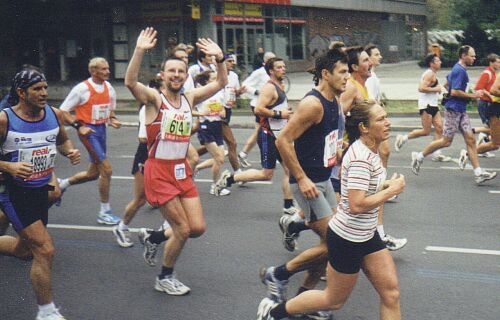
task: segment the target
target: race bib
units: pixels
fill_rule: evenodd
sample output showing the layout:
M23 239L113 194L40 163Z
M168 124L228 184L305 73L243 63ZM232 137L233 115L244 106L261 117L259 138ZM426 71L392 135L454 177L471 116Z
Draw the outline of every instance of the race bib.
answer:
M190 137L191 133L191 117L184 118L183 115L178 114L173 117L168 117L166 111L161 111L164 112L160 129L161 133L160 137L162 140L177 141L188 141Z
M225 105L230 108L231 108L236 105L236 91L234 87L229 87L229 86L225 88L224 93L224 97Z
M209 116L218 116L223 109L223 106L221 102L216 100L212 100L214 101L210 101L207 103L207 107L209 111Z
M187 175L186 174L186 168L184 163L180 163L182 164L177 164L174 166L175 176L176 180L181 180L186 179Z
M20 149L18 151L18 156L19 162L23 162L30 163L33 167L33 174L26 180L34 180L50 175L53 171L57 150L55 146L51 145L50 146L36 147L38 148Z
M331 167L336 165L337 163L337 149L342 147L342 140L338 137L339 130L337 129L338 130L334 130L328 134L325 138L324 149L324 167Z
M91 124L102 124L107 123L110 113L109 105L107 104L98 104L92 106L92 111Z

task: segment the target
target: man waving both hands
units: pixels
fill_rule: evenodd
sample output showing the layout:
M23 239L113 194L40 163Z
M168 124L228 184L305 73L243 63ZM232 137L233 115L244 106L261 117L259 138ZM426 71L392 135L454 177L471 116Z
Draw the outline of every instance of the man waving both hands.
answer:
M125 77L125 84L137 100L146 107L146 115L145 119L148 143L148 157L144 170L145 191L148 202L159 207L161 214L171 225L173 233L165 244L162 269L155 282L155 289L171 295L183 295L189 293L191 289L175 278L174 266L188 238L201 236L205 230L205 222L199 195L192 177L193 171L186 159L193 121L191 107L207 99L225 87L227 83L227 72L222 51L216 43L209 39L202 38L198 40L197 47L207 55L214 56L217 63L217 80L206 85L181 94L183 85L187 78L187 64L182 60L168 57L163 64L164 68L160 72L165 85L160 92L137 81L142 60L146 51L155 48L157 41L157 31L149 27L140 32L134 52L127 69Z

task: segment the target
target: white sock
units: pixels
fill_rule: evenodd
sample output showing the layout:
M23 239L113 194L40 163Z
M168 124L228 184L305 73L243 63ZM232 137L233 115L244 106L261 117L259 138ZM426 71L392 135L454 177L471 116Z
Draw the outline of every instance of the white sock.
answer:
M124 231L122 230L126 230L130 229L128 227L128 225L124 224L123 220L122 220L119 222L118 229Z
M102 203L101 201L101 208L100 212L102 213L106 213L106 212L111 210L110 204L108 203Z
M69 180L68 178L64 179L61 179L59 183L60 189L63 190L67 189L70 185Z
M406 142L408 141L408 135L403 135L403 141Z
M240 151L239 156L243 158L246 158L247 157L247 153L243 151Z
M38 305L39 310L39 314L43 315L47 315L52 313L56 311L57 310L54 303L52 302L49 303L44 305Z
M417 155L417 160L422 161L423 161L424 157L423 153L421 152L420 151Z
M475 176L479 176L482 172L482 171L481 167L478 167L474 169L474 172Z
M384 226L381 224L382 225L377 225L377 230L379 234L380 237L382 238L386 237L385 236Z

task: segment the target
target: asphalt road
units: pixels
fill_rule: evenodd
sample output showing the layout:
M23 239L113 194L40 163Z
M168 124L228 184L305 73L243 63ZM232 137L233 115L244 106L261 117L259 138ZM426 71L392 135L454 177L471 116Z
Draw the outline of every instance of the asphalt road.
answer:
M98 225L95 220L98 209L97 183L93 182L72 187L65 193L61 207L51 208L49 229L57 248L53 269L55 302L67 319L111 319L116 320L161 319L199 319L208 320L255 319L258 303L266 293L257 275L261 266L281 264L294 256L283 248L277 222L282 207L280 185L281 170L277 170L274 181L268 184L250 183L243 187L233 186L231 195L217 198L208 194L210 171L201 172L197 180L208 228L202 237L188 242L176 268L179 279L192 288L191 294L183 297L173 297L153 290L154 279L160 268L147 266L142 259L142 248L134 234L135 247L125 249L118 246L109 228ZM385 229L391 235L408 238L408 246L392 254L398 267L403 318L409 320L458 320L464 319L497 320L500 314L500 223L499 217L500 177L482 186L475 186L470 166L462 173L454 163L435 163L426 158L419 176L413 175L409 167L410 151L421 149L430 138L423 138L409 142L400 153L392 153L389 171L403 173L407 179L406 191L395 202L386 204ZM28 276L30 263L0 255L0 319L11 320L35 319L36 305ZM127 127L119 130L109 129L109 156L114 168L110 202L116 214L121 214L132 193L130 169L136 146L136 128ZM378 295L362 275L344 309L335 312L335 320L369 320L378 318ZM161 220L158 211L143 207L131 224L132 228L160 226ZM61 156L57 161L57 173L61 178L86 167L86 163L73 167ZM496 158L480 159L482 167L500 172L500 153ZM304 232L299 240L299 250L313 245L317 239L309 232ZM456 159L464 141L458 136L453 145L444 151ZM295 274L290 283L289 294L295 293L303 276ZM250 129L235 129L237 140L242 145ZM259 167L259 154L257 148L249 155L254 167Z

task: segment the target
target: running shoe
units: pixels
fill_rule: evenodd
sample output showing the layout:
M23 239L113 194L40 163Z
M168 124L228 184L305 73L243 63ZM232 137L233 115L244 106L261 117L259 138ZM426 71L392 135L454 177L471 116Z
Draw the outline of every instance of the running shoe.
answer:
M62 197L66 189L62 189L61 187L61 195L54 203L55 206L59 207L61 205L62 201ZM62 180L63 179L57 178L58 185L59 184L60 184Z
M218 190L218 194L216 193L217 187L215 184L212 184L210 188L209 194L210 193L212 195L221 196L225 196L230 194L231 192L230 190L226 188L221 188L223 189Z
M488 151L483 153L478 154L478 157L491 158L495 157L495 154L491 152Z
M228 180L231 175L230 171L226 169L226 170L223 171L219 179L216 183L214 187L214 193L216 196L220 196L223 189L229 187Z
M460 170L464 170L466 166L468 158L467 151L464 149L462 149L459 156L458 163Z
M275 267L262 267L259 273L262 283L266 285L268 290L268 298L269 298L278 303L284 302L286 299L286 287L288 283L288 280L278 280L274 275Z
M432 156L431 160L435 162L449 162L453 159L451 157L443 155L444 154L438 154L433 156Z
M52 313L48 314L43 314L43 315L39 312L36 318L36 320L66 320L66 318L60 314L58 309L55 309Z
M156 277L155 286L154 285L155 290L166 293L170 295L180 296L190 293L190 288L185 285L176 278L174 273L171 275L167 276L163 279L159 279L159 277Z
M418 152L412 152L411 155L412 159L411 163L412 171L415 175L418 175L420 170L421 165L423 162L423 160L418 160Z
M258 307L257 318L257 320L274 320L274 318L270 315L270 311L279 304L269 298L265 297L267 298L262 299Z
M297 214L299 213L299 209L298 209L294 206L292 206L288 208L283 208L283 213L287 215L294 216L292 215Z
M402 238L398 239L386 234L384 238L382 238L382 240L385 244L388 250L393 251L394 251L398 250L402 248L407 244L407 240L406 238Z
M138 236L139 240L144 247L143 253L143 257L145 261L148 265L152 267L156 265L156 259L155 259L158 249L158 244L150 243L149 239L153 230L154 229L141 228L139 231Z
M478 146L482 143L486 141L484 140L487 139L488 135L482 132L478 134L478 137L476 141L476 146Z
M134 244L130 239L130 232L128 229L124 230L120 230L119 226L114 226L112 230L113 234L114 234L119 245L124 248L132 247Z
M406 142L403 135L399 134L398 134L396 138L394 146L397 153L398 152L399 152L402 147Z
M100 224L113 225L115 225L119 223L121 219L117 216L113 214L111 210L109 210L104 213L99 213L97 218L97 222Z
M496 172L490 172L483 170L481 174L475 176L475 182L478 184L480 184L484 182L495 178L497 174Z
M304 316L306 319L321 320L332 320L333 318L333 312L328 310L324 310L326 311L317 311L309 314L305 314Z
M297 244L296 240L299 236L299 234L297 233L290 233L288 230L289 225L294 221L293 217L288 215L282 215L279 221L279 226L281 230L282 234L283 232L282 242L286 250L293 252L296 250Z
M244 168L248 168L252 167L252 164L248 161L247 156L243 156L240 154L238 154L238 159L240 163L240 165Z

